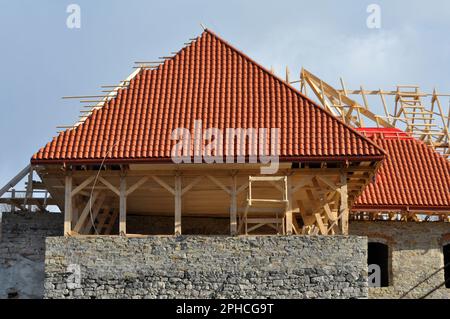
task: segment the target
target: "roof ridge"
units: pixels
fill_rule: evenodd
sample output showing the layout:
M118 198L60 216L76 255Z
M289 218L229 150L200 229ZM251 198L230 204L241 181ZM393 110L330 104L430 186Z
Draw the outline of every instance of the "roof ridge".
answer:
M263 71L277 80L291 90L301 97L307 100L315 107L319 109L329 116L334 120L338 121L357 135L379 150L385 155L388 154L375 143L364 135L359 132L354 128L337 117L327 110L321 107L315 102L310 98L298 90L275 74L271 72L266 68L262 65L246 54L232 45L227 41L222 38L214 32L207 28L202 32L199 38L202 37L205 32L211 35L248 60Z

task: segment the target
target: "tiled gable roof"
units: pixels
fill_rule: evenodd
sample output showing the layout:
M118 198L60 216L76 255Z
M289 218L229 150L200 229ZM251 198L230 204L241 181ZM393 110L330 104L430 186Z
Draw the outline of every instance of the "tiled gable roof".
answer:
M386 159L382 163L377 175L376 180L368 185L353 206L353 210L363 211L364 209L397 210L435 210L450 211L450 164L446 159L422 142L397 129L358 129L369 137L387 153Z
M304 161L313 160L355 160L368 159L381 160L385 153L373 143L317 105L312 101L207 29L197 40L182 49L172 58L167 60L155 69L143 69L131 80L127 88L121 88L117 95L91 114L84 122L74 128L62 132L32 157L32 163L93 162L106 158L106 162L155 161L170 161L171 150L176 141L171 140L171 133L176 128L182 127L193 130L193 120L203 120L203 128L214 127L224 130L228 128L280 128L280 159Z

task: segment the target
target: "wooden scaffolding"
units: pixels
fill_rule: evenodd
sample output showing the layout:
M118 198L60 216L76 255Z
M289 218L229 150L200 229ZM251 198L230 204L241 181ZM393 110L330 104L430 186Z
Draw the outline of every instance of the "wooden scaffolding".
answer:
M310 90L320 105L345 122L355 127L368 127L374 125L378 127L392 128L397 127L417 138L433 148L450 161L450 109L449 104L445 105L440 101L444 97L450 97L450 94L439 94L435 88L432 93L424 93L418 86L406 85L398 85L395 90L388 91L380 90L366 90L361 86L356 90L347 89L342 78L340 80L341 89L337 89L305 69L301 69L300 80L289 83L300 83L300 89L306 96Z

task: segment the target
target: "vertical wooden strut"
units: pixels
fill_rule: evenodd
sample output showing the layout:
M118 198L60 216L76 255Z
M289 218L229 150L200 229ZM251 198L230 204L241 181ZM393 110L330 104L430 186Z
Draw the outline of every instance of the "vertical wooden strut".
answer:
M177 236L182 234L181 219L181 202L182 190L181 177L178 173L175 177L175 217L174 234Z
M119 231L120 235L126 235L126 213L127 205L126 200L127 202L126 187L127 189L126 177L124 173L122 173L120 177L120 196L119 223Z
M236 174L232 174L232 184L230 198L230 234L233 236L237 235L237 178Z
M33 166L30 166L30 170L29 171L27 185L26 194L25 203L27 203L27 201L33 197L33 173L34 169ZM33 205L29 204L27 206L28 211L31 212L32 206Z
M341 231L343 235L348 235L349 212L348 203L348 194L347 177L347 173L345 172L341 172L341 178L340 176L341 181L340 196L340 207L341 225Z
M64 235L66 236L70 235L70 234L72 230L72 184L73 186L72 179L72 174L71 170L66 172L65 181L65 201L64 222Z
M11 191L11 199L14 200L16 196L15 197L15 192L16 192L14 188ZM14 204L11 204L10 207L10 211L14 213L16 210L16 208Z
M286 234L288 235L292 235L293 231L293 210L292 189L292 185L291 176L286 176L285 179L285 196L287 201L286 212L285 217L286 215Z

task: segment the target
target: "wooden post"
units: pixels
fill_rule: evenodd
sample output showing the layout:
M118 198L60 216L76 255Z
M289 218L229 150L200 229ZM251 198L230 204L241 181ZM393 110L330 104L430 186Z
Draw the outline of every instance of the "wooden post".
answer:
M232 185L230 197L230 233L233 237L237 235L237 178L236 174L232 174Z
M343 235L348 235L349 212L348 205L348 193L347 178L347 174L344 172L342 172L340 177L341 181L340 196L341 198L340 203L340 207L341 225L341 231Z
M126 235L126 212L127 206L126 199L127 201L126 190L127 186L125 174L121 174L120 179L120 209L119 216L120 214L119 225L119 234L122 235Z
M292 235L293 231L293 215L292 194L292 185L291 176L288 176L284 178L286 178L285 185L286 198L287 202L285 217L285 231L287 235Z
M181 235L182 231L181 220L181 198L182 194L181 176L177 174L175 177L175 213L174 234L177 235Z
M24 203L27 204L28 200L32 198L33 196L33 166L30 166L28 177L27 184L26 194ZM31 212L32 206L33 205L29 204L27 206L28 211Z
M15 198L15 192L16 192L14 188L11 191L11 199L14 200ZM15 212L15 205L13 204L11 204L10 209L11 212Z
M70 235L70 234L72 230L72 180L72 174L71 170L66 172L65 181L65 201L64 222L64 235L66 236Z

